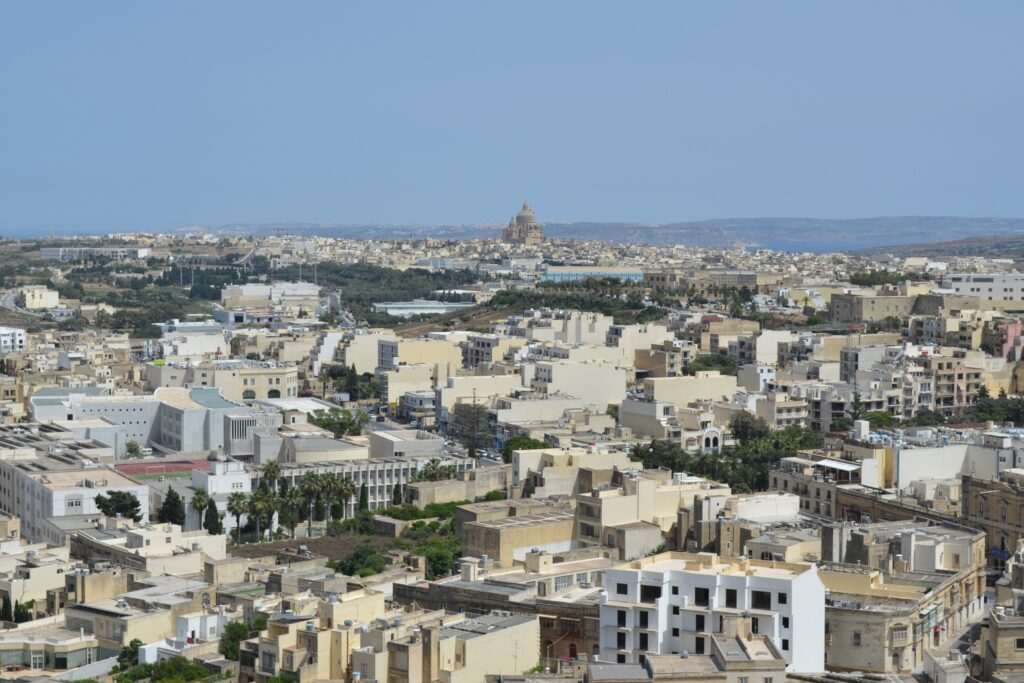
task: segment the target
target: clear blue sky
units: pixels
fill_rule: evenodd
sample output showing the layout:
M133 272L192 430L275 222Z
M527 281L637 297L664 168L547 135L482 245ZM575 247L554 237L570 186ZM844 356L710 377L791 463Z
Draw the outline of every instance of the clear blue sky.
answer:
M339 223L466 223L506 221L528 197L542 220L669 221L742 216L858 217L907 214L1024 216L1024 2L1001 2L668 2L220 2L9 2L0 3L0 232L158 229L243 222L312 221Z

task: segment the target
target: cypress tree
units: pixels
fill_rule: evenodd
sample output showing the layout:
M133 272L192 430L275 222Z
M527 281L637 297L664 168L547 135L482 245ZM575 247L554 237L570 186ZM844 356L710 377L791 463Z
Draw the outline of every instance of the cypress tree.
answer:
M212 497L208 503L205 514L204 523L204 527L210 535L218 535L223 533L223 528L220 514Z

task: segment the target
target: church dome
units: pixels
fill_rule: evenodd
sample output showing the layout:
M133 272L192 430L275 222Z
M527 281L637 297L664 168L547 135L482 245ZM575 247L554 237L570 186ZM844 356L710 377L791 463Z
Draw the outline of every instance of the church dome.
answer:
M518 225L531 225L536 223L536 216L534 210L525 201L521 210L517 215L515 220Z

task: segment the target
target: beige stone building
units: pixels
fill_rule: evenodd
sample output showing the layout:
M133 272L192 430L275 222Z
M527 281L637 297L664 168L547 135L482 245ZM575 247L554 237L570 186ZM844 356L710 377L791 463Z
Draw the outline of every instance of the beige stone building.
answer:
M19 290L19 296L22 302L22 306L29 310L42 310L56 308L59 306L59 295L57 291L51 290L44 286L30 286L24 287Z
M688 376L645 379L643 385L645 399L670 403L679 408L684 408L698 401L729 400L738 389L736 376L723 375L718 371L701 371L692 376Z
M907 673L921 668L926 650L942 652L960 632L983 617L985 584L984 535L975 531L911 521L862 525L840 524L822 527L823 568L818 572L827 590L826 631L827 664L830 670L887 673Z

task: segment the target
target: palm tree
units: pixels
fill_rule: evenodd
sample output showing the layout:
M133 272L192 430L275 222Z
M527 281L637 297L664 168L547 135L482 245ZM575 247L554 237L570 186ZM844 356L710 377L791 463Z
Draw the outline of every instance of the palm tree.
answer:
M262 479L268 483L272 491L277 492L278 490L278 485L281 475L281 464L275 460L271 460L263 464L262 469Z
M256 535L257 543L262 541L261 524L261 518L265 509L265 497L257 491L251 494L247 499L247 509L250 516L254 521L256 526Z
M320 493L323 497L326 510L326 517L329 521L333 521L332 506L332 500L337 493L339 484L339 479L336 474L328 472L320 475Z
M299 487L308 501L309 511L308 520L307 535L311 537L312 533L311 531L316 501L320 491L320 475L312 471L308 471L300 477Z
M348 517L349 502L354 495L356 495L357 489L354 481L349 476L345 476L338 479L337 493L343 500L343 518Z
M190 505L192 509L198 513L199 519L199 528L203 528L204 522L204 514L209 504L210 498L206 490L200 489L195 491L191 498Z
M227 505L227 511L236 518L236 542L240 542L241 525L240 520L241 516L247 513L248 509L248 498L244 492L237 491L230 494Z
M299 511L306 500L302 492L295 486L290 486L279 499L282 510L288 510L289 525L292 539L295 539L295 531L299 516Z

